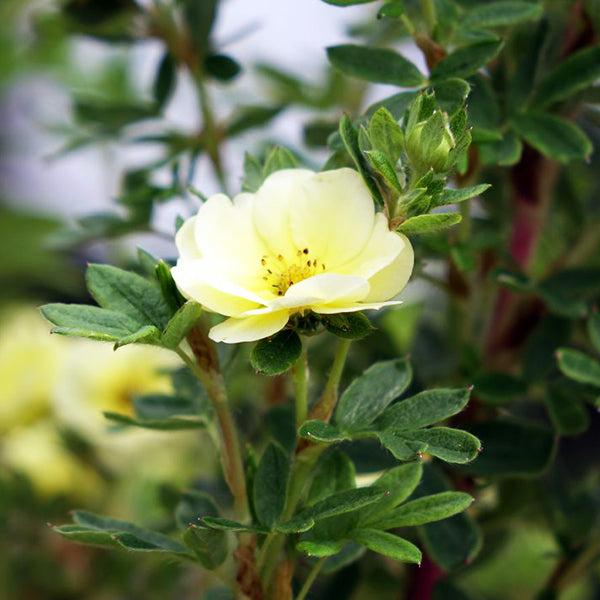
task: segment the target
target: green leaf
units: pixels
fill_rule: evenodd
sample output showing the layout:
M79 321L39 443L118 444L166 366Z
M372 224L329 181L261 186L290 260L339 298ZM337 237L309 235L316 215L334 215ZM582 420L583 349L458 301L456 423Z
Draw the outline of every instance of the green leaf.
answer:
M210 45L210 36L217 14L218 0L181 0L184 18L183 21L186 25L190 39L201 56L205 55Z
M481 443L476 437L466 432L461 430L443 427L435 427L435 428L419 430L411 432L402 432L401 436L406 440L420 442L427 444L425 452L447 462L462 464L472 461L478 454L481 448Z
M587 326L588 334L593 345L597 352L600 353L600 312L591 316L588 321Z
M213 54L206 57L204 64L207 74L220 81L230 81L240 74L242 69L239 63L229 56L221 54Z
M559 368L564 375L580 383L587 384L600 387L600 363L580 351L568 348L559 348L556 354Z
M328 331L339 337L347 339L361 339L367 336L375 329L368 318L362 312L352 312L350 313L343 313L328 315L321 315L322 321Z
M285 329L272 336L258 341L251 352L250 359L252 366L254 369L267 375L276 375L287 371L296 361L300 356L302 352L302 343L300 337L295 331L289 329Z
M298 162L295 156L288 150L282 147L274 147L267 156L263 171L263 179L265 179L271 174L277 171L287 169L293 169L298 167Z
M376 102L367 109L365 113L368 117L372 117L377 110L382 107L389 111L389 112L395 120L400 120L409 106L418 94L415 90L410 92L401 92L393 95L380 101Z
M214 499L207 493L194 490L182 494L175 509L175 519L179 528L185 532L190 526L195 526L204 516L219 516L219 511Z
M290 521L284 524L285 531L290 531L301 530L311 526L310 524L323 519L352 512L377 501L385 495L386 491L370 488L361 488L357 489L351 489L334 494L318 502L294 516ZM283 530L281 525L278 529Z
M383 83L406 87L414 87L422 85L425 81L424 76L414 64L393 50L375 47L346 44L327 47L327 54L330 62L336 67L346 74L364 80L377 83Z
M572 435L580 433L586 430L589 424L589 418L585 407L576 396L577 392L573 389L566 386L561 386L553 385L548 387L544 400L555 430L560 435Z
M514 131L510 130L503 134L502 140L494 142L494 141L478 145L479 154L483 163L487 165L492 164L503 166L511 166L519 162L522 152L522 143Z
M371 487L384 490L388 493L376 503L361 509L359 518L361 525L367 526L380 519L386 512L405 501L412 493L418 485L422 475L422 462L416 461L395 467L386 472L373 483Z
M350 438L333 425L320 420L309 420L302 424L298 432L301 437L314 441L327 443L331 443L346 440Z
M542 107L567 98L576 92L592 85L600 79L600 45L589 48L585 48L571 55L563 62L550 72L537 88L534 101L535 106Z
M377 13L377 19L388 18L399 18L405 11L404 7L402 3L396 0L387 2L381 6Z
M481 547L482 540L480 531L471 517L467 513L463 512L438 522L430 523L420 526L419 529L428 555L443 569L447 571L463 566L471 561L478 553ZM424 468L423 478L416 491L419 497L445 492L450 490L448 482L439 469L434 464L426 464Z
M522 379L508 373L490 372L480 374L475 377L473 382L476 396L487 402L494 405L499 404L516 399L525 395L527 391L527 385Z
M242 183L242 191L253 193L259 189L263 181L263 167L259 161L253 156L247 152L244 154L244 175Z
M244 524L228 519L220 517L213 517L207 516L202 519L202 522L207 526L213 529L221 530L225 531L263 533L269 533L270 530L266 527L256 525Z
M472 187L455 189L444 189L440 197L435 201L434 206L438 206L456 204L480 195L492 186L489 184L480 184Z
M372 521L372 526L384 530L408 526L415 526L442 520L464 511L473 502L473 498L468 494L461 492L446 491L418 498L396 508L383 516L378 520Z
M135 332L118 340L114 345L114 350L126 345L137 343L141 344L160 345L160 332L154 325L147 325L142 327Z
M270 528L277 524L285 506L288 475L289 477L289 456L278 443L270 442L263 453L255 476L253 494L254 506L259 521L264 525Z
M354 465L348 456L338 448L335 448L330 451L324 453L319 460L316 467L313 472L313 477L308 496L307 504L312 505L336 493L351 489L356 487L356 475Z
M198 415L180 416L174 416L162 419L144 419L107 411L103 413L104 417L121 425L133 426L146 429L168 431L204 428L208 426L207 417Z
M383 178L390 188L398 194L402 192L403 187L400 183L394 168L392 164L385 154L376 150L371 150L366 152L365 152L374 168Z
M169 318L185 303L185 299L179 291L171 274L171 269L163 260L159 260L155 266L154 272L160 288L162 295L170 310Z
M592 145L589 139L579 127L564 119L553 115L538 113L528 113L526 114L516 114L511 117L512 124L519 135L528 143L547 157L560 162L568 162L572 160L581 160L587 157L592 151Z
M378 108L371 118L369 124L369 136L375 150L384 154L392 164L392 169L400 157L404 147L404 135L402 129L396 120L386 108L383 106Z
M468 82L463 79L457 78L449 78L436 83L433 88L438 105L446 112L452 113L461 106L469 94L470 86Z
M388 431L375 431L373 433L381 443L396 459L404 461L411 460L416 457L426 449L427 445L423 443L417 445L413 444L409 445L405 439L401 436Z
M177 66L170 54L166 52L161 59L153 85L153 96L158 106L161 108L167 103L173 92L175 86L177 75Z
M536 476L546 469L553 455L555 442L553 432L549 429L525 423L506 421L490 421L485 423L480 423L470 426L470 431L480 439L483 450L477 459L471 464L460 469L470 474L485 476Z
M114 342L127 336L138 329L139 325L137 321L121 313L93 306L70 304L54 303L45 305L40 309L44 317L56 327L51 330L55 333L62 335L85 337L98 340Z
M512 25L537 19L542 15L542 6L536 3L516 1L503 1L486 3L471 9L465 15L462 24L467 27L495 27Z
M380 191L371 177L369 172L369 168L365 158L359 146L358 137L358 133L348 116L345 113L340 120L339 132L345 147L350 157L351 157L369 190L372 196L379 205L383 207L384 203Z
M502 40L494 40L492 41L486 41L466 46L459 47L437 64L431 72L431 80L435 82L445 79L452 78L464 78L474 74L494 58L499 53L502 48L503 44Z
M309 556L320 557L327 557L336 554L342 550L342 541L330 540L308 541L300 541L296 546L298 550Z
M97 530L82 526L69 524L70 525L53 526L52 530L65 538L77 543L102 547L109 548L114 548L119 546L114 539L112 533L108 531Z
M149 395L135 396L133 399L133 405L137 417L141 419L164 419L175 416L200 415L203 411L198 397L173 396L164 394L147 394ZM209 409L208 404L205 409Z
M175 540L160 533L142 528L129 522L114 518L101 516L85 511L73 511L73 520L78 525L92 530L110 532L114 540L127 549L146 551L161 551L183 555L188 555L185 547Z
M226 532L214 529L207 528L191 525L183 534L182 539L186 546L206 569L213 570L220 566L226 559L229 553Z
M86 279L88 289L100 306L107 309L122 313L133 319L141 325L155 325L160 331L165 328L171 316L171 312L161 294L151 283L137 274L125 271L109 265L92 264L87 268Z
M340 428L347 431L355 430L368 425L396 398L405 391L411 381L412 373L409 362L403 359L376 363L350 384L339 400L335 414L335 421Z
M412 235L435 232L452 226L460 222L462 219L461 215L457 213L438 213L434 214L424 214L411 217L402 223L396 230L407 235Z
M162 344L168 348L172 349L177 348L180 343L187 335L195 325L202 311L201 305L193 301L186 301L178 310L168 323L161 337Z
M435 389L422 392L414 396L398 402L387 408L379 417L375 423L375 427L381 430L389 430L393 431L418 429L441 421L460 412L468 404L471 389Z
M359 529L351 532L348 537L354 541L366 547L371 550L388 557L401 562L416 563L420 564L422 557L420 550L413 544L404 539L386 532L375 529Z

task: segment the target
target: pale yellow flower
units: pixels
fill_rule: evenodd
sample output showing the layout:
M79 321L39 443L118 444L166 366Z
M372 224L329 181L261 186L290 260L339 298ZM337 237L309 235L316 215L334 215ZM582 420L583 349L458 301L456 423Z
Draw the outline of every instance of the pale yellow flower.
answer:
M284 328L293 314L310 311L321 314L332 314L379 308L400 302L393 300L406 285L413 267L413 252L408 238L389 230L386 216L376 212L368 189L356 171L343 169L317 173L305 169L282 170L270 175L255 194L241 193L232 201L222 193L212 196L200 209L197 215L187 220L176 235L176 243L180 257L172 272L174 279L182 293L210 310L231 317L211 329L209 335L213 340L230 343L252 341L269 336Z

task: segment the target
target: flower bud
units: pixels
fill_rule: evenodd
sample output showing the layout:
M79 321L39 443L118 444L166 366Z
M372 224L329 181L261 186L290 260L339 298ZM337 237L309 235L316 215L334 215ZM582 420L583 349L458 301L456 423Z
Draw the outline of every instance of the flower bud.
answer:
M440 111L436 111L431 117L414 125L407 134L406 141L406 153L413 169L420 175L432 169L436 172L443 172L448 170L451 165L450 154L455 146L455 139L450 130L448 116Z

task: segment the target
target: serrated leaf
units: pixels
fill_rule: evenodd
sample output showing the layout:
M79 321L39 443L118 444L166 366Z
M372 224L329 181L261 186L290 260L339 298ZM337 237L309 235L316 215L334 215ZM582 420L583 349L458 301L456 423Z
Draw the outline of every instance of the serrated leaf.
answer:
M472 187L456 189L445 189L434 204L435 207L445 205L456 204L475 197L479 196L492 186L489 184L480 184Z
M535 106L542 107L567 98L576 92L596 83L600 77L600 45L589 48L585 48L571 55L547 75L536 90L534 102Z
M260 460L254 481L253 498L254 507L259 521L270 529L277 524L285 506L286 499L287 483L289 475L290 460L286 452L277 443L269 442Z
M226 559L229 553L228 548L226 532L192 525L183 534L182 539L186 546L206 569L213 570L220 566Z
M386 490L388 494L375 503L360 510L359 522L363 525L367 526L378 520L391 509L405 501L410 496L417 486L422 476L422 462L414 461L391 469L385 473L374 482L371 487L379 489Z
M421 442L427 445L425 452L447 462L461 464L469 462L476 458L481 448L481 443L476 437L465 431L444 427L437 427L409 432L402 432L402 437L412 442Z
M403 393L410 383L412 375L410 364L403 359L376 363L350 384L339 400L335 414L335 422L342 430L352 431L368 425L396 398Z
M528 113L511 116L511 121L515 130L528 143L547 157L560 162L568 162L572 160L581 160L587 157L592 151L592 145L589 139L579 127L564 119L553 115L538 113Z
M374 425L377 429L395 432L402 430L413 430L437 423L454 415L461 411L469 401L470 389L437 389L425 391L404 400L397 402L388 408L379 416Z
M296 361L300 356L302 352L302 343L298 334L294 330L285 329L272 336L258 341L251 352L250 359L252 366L254 369L267 375L276 375L287 371Z
M559 348L556 353L559 368L564 375L580 383L587 384L600 387L600 363L582 352L569 348Z
M372 523L372 526L384 530L408 526L415 526L442 520L464 511L473 502L473 498L468 494L461 492L446 491L431 495L425 496L408 502L394 509Z
M463 23L465 27L495 27L512 25L537 19L542 15L542 6L538 4L530 2L510 1L494 2L486 3L471 9L465 15Z
M435 232L445 228L458 224L462 219L461 215L457 213L437 213L435 214L426 214L414 216L409 218L396 228L398 231L407 235L412 235Z
M420 564L422 557L420 550L413 544L402 538L376 529L359 529L351 532L348 537L354 541L366 547L371 550L388 557L401 562L416 563Z
M175 349L192 329L200 316L202 311L201 305L193 301L188 301L181 306L169 321L161 337L162 344L168 348Z
M392 164L385 154L376 150L372 150L365 153L368 157L373 167L383 178L390 188L398 194L402 193L402 186L399 181L396 173Z
M335 540L323 540L313 541L308 540L299 542L296 546L298 550L309 556L320 557L327 557L338 553L342 548L342 542Z
M350 313L343 313L328 315L322 315L322 321L328 331L339 337L347 339L361 339L365 337L375 330L369 319L362 312L352 312Z
M499 53L503 45L503 40L493 40L478 43L466 46L459 47L439 62L434 68L431 73L431 80L435 82L445 79L452 78L465 78L475 73L489 62Z
M160 330L164 329L170 318L171 312L161 294L151 283L137 274L125 271L109 265L90 264L86 273L86 281L89 291L101 307L124 314L138 322L140 326L147 325L154 325Z
M348 116L345 113L340 120L339 129L340 136L349 155L351 157L375 201L382 207L384 204L381 194L375 183L372 179L369 173L369 168L365 158L360 149L358 141L358 133Z
M350 439L347 435L342 432L335 426L320 420L309 420L302 424L298 432L301 437L314 441L327 443L331 443Z
M406 87L415 87L423 84L425 80L424 76L414 64L393 50L384 48L346 44L336 46L327 47L327 54L330 62L336 67L346 74L364 80L377 83L384 83Z
M382 106L375 111L370 120L369 125L369 133L371 141L375 150L383 153L389 160L394 168L404 148L404 137L402 129L396 120L386 108Z
M70 304L55 303L45 305L40 309L44 317L55 326L52 331L61 335L84 337L97 340L114 342L136 331L139 326L138 322L130 317L121 313L93 306Z

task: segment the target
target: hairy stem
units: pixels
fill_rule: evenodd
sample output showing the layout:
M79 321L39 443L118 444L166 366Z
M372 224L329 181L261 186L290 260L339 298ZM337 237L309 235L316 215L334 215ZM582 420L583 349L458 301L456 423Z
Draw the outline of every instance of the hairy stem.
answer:
M219 449L225 478L234 498L234 509L236 517L242 521L248 517L248 506L245 477L237 433L230 410L224 381L222 376L218 371L211 369L207 370L203 369L185 352L180 347L175 351L204 386L217 416L219 439Z

